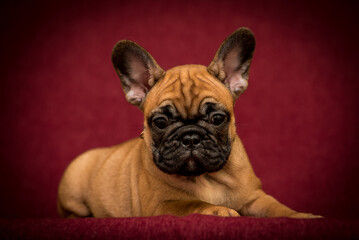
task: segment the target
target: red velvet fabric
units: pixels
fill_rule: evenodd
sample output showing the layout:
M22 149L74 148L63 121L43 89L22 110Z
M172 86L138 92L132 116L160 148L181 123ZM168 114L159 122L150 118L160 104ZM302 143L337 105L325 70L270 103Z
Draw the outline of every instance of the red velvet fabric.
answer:
M33 219L4 221L0 220L0 236L6 239L49 239L53 240L58 239L84 239L88 240L97 239L183 239L189 240L194 239L251 239L255 240L272 239L313 239L317 240L324 239L359 239L359 221L343 221L323 219L311 220L299 220L282 218L260 219L243 217L235 218L229 218L195 215L185 217L163 216L147 218L142 218L96 219L92 218L86 219Z
M221 42L238 27L247 26L253 31L258 42L251 68L248 90L238 100L235 107L238 133L244 143L256 173L262 180L264 189L283 203L299 211L310 212L333 218L359 218L359 187L358 107L359 101L358 60L358 4L335 1L233 1L100 1L34 1L2 2L0 18L1 33L0 96L1 107L0 130L0 218L44 218L57 216L56 207L57 186L63 172L72 159L87 149L117 144L140 134L143 120L141 112L126 102L118 79L110 61L112 47L120 39L132 39L147 49L164 69L183 64L209 64ZM89 220L83 220L92 227L118 223L114 220ZM263 220L257 223L252 219L244 219L259 228L264 221L270 225L272 220ZM55 220L59 227L72 228L71 222ZM187 224L197 224L197 217L180 220ZM143 222L150 221L142 218L135 226L141 227ZM227 224L239 220L220 219ZM166 221L174 222L176 218L164 217ZM47 219L37 224L47 226ZM296 222L291 222L291 226L296 229ZM173 234L181 232L179 227ZM217 221L212 217L207 221Z

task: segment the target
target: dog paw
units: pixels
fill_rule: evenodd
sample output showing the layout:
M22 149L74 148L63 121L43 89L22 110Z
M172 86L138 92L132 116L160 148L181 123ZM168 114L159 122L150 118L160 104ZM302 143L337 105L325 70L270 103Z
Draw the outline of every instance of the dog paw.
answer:
M295 214L288 216L291 218L306 219L322 218L323 218L323 217L319 215L315 215L310 213L295 213Z
M238 212L233 209L221 206L211 206L199 212L201 214L206 215L210 215L226 217L236 217L240 216Z

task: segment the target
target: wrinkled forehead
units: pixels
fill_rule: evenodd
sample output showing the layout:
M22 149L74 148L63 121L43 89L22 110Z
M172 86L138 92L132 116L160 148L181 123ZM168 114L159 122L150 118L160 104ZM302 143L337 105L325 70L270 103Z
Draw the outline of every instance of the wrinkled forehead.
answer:
M206 67L198 65L187 65L178 67L168 70L164 78L157 83L148 94L144 109L147 116L152 112L167 106L172 111L174 111L184 119L194 119L204 108L214 104L218 108L224 110L233 108L233 99L227 88L217 79L207 72Z

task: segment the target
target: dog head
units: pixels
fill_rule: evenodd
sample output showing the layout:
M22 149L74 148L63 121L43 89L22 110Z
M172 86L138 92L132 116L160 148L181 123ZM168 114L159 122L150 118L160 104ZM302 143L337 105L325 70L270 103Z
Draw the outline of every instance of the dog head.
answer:
M234 102L246 89L248 85L248 73L255 46L255 40L251 31L246 28L240 28L227 37L219 48L211 64L207 67L200 65L188 65L180 66L164 71L146 50L132 41L124 40L117 43L113 49L112 60L116 71L120 78L127 101L139 107L144 113L145 120L143 137L153 156L153 160L159 169L170 174L178 174L188 176L197 176L207 172L219 171L226 163L231 151L231 143L236 135L235 122L233 111Z

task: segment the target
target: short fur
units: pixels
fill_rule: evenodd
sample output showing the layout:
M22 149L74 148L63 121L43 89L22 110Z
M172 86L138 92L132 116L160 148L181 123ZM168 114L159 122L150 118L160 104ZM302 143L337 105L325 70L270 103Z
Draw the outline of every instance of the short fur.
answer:
M81 155L70 164L61 181L59 188L58 207L60 215L64 217L117 217L150 216L169 214L182 216L194 213L224 216L239 216L312 218L317 216L305 213L299 213L283 205L262 190L260 181L255 175L241 141L236 132L233 110L234 101L248 87L248 76L255 45L254 37L250 30L242 27L233 33L223 42L209 67L198 65L179 66L164 72L147 51L135 43L127 40L121 41L114 47L112 60L116 71L120 77L127 100L144 111L144 131L141 138L137 138L113 147L90 150ZM218 113L217 122L213 119L213 115ZM155 118L161 119L156 125Z

